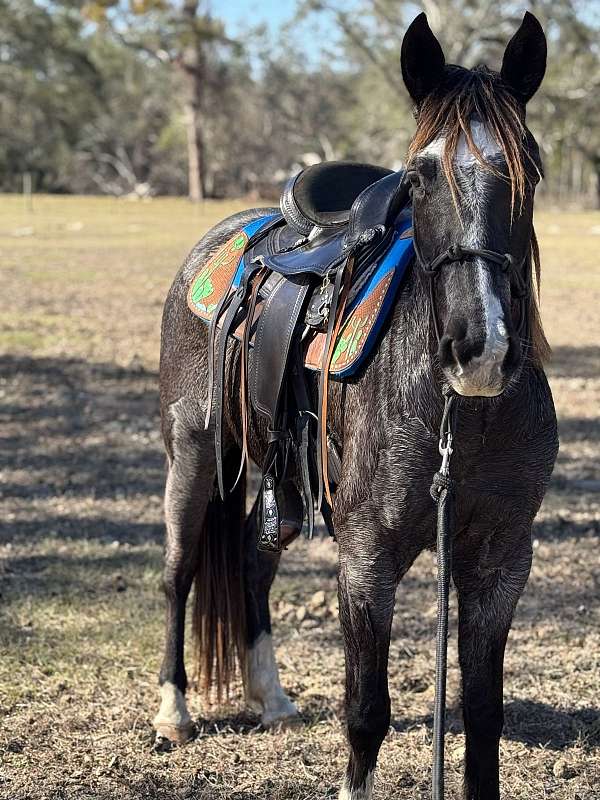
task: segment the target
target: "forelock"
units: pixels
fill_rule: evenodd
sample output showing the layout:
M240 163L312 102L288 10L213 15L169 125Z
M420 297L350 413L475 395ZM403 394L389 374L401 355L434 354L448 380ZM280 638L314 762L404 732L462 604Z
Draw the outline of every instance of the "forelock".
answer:
M494 162L500 157L504 157L511 186L512 206L517 201L522 205L528 178L525 166L528 155L526 144L526 130L523 111L498 74L484 67L467 70L461 67L448 66L444 81L423 103L417 113L417 130L409 148L408 164L419 154L427 153L439 155L456 203L459 192L453 167L458 162L478 163L492 173L500 174Z

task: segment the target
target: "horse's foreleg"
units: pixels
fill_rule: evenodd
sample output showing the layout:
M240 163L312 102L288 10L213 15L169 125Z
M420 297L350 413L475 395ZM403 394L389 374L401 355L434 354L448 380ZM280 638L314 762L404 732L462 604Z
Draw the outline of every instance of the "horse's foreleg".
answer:
M493 544L486 543L482 557L478 558L471 552L456 550L453 559L453 575L459 598L459 655L463 687L463 712L466 738L464 795L467 800L499 800L499 743L503 725L503 663L505 646L515 608L528 578L531 562L530 534L526 533L510 553L494 554Z
M340 562L338 585L340 619L344 641L346 664L346 690L345 701L350 757L343 785L340 791L340 800L368 800L371 796L375 766L380 746L389 728L390 716L390 702L387 680L388 654L396 584L391 558L385 552L367 552L370 548L364 547L361 551L350 554L343 551L343 537L340 537Z
M280 560L280 555L262 552L256 546L257 536L256 513L259 496L246 522L244 566L246 578L247 640L248 645L245 675L245 691L247 704L254 710L260 713L263 725L267 727L292 722L298 719L299 715L296 707L281 687L271 633L271 621L269 605L269 594Z
M211 443L207 440L205 448L191 435L183 434L173 439L165 493L166 541L163 580L166 603L165 649L159 680L161 691L161 706L153 723L158 735L180 744L192 737L193 723L186 706L185 695L187 679L184 663L184 636L186 603L197 567L198 547L210 494L214 480Z

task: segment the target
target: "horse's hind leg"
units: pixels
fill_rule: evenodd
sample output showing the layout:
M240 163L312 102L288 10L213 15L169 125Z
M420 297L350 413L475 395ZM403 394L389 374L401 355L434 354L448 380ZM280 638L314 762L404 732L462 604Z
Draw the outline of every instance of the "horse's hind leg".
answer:
M499 742L503 726L503 661L506 642L515 608L528 578L531 561L531 538L529 529L521 535L504 537L495 533L493 540L485 540L478 549L477 537L468 535L457 541L453 557L453 577L457 588L459 601L459 655L463 687L463 712L466 738L464 792L465 800L499 800Z
M247 704L254 710L260 713L263 725L267 727L292 722L298 719L299 715L296 707L286 694L281 686L275 657L271 632L271 620L269 606L269 594L280 560L280 555L262 552L257 549L257 508L259 497L246 521L244 570L245 574L247 622L246 628L248 645L245 675L245 691Z
M196 571L198 560L198 549L210 496L214 483L214 458L209 434L196 434L180 429L175 421L173 428L173 438L168 444L169 460L165 497L166 540L164 563L163 584L166 600L165 650L159 678L162 702L153 723L158 736L180 744L192 736L193 724L186 705L185 697L187 678L184 663L184 636L186 603ZM206 439L204 443L198 437Z

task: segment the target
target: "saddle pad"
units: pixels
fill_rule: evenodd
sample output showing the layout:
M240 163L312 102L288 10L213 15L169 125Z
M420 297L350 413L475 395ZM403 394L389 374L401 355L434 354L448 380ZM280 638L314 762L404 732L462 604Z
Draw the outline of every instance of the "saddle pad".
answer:
M398 288L406 269L414 254L412 237L400 238L411 225L411 219L403 214L397 224L391 243L380 259L377 267L359 291L345 313L330 366L330 375L334 378L348 377L356 373L371 351L392 306ZM251 236L272 220L274 216L266 216L249 224L227 241L209 260L191 282L187 297L188 306L192 312L206 323L210 322L214 310L229 286L237 287L245 268L244 249ZM304 365L311 370L320 370L325 340L325 333L315 332L310 337ZM236 338L242 338L243 324L235 332Z
M234 288L239 284L243 270L243 257L246 245L252 235L273 219L277 215L271 215L258 219L246 226L231 238L213 255L200 272L196 274L189 288L187 298L189 307L191 311L205 321L210 321L212 314L221 298L232 283L234 275L236 279L233 284Z

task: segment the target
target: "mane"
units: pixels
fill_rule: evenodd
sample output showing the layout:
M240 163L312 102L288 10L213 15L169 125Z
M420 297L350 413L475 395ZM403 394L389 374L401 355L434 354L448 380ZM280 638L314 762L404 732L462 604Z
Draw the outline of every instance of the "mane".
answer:
M443 83L424 100L417 114L417 128L408 150L407 165L411 163L418 153L443 134L445 141L441 161L457 210L460 192L453 166L461 135L464 135L467 147L481 166L493 174L510 182L511 190L511 215L517 205L521 212L527 189L533 185L532 174L541 177L540 168L530 155L527 145L528 134L522 109L498 74L483 66L471 70L449 65ZM539 249L536 236L533 230L530 252L526 261L527 279L530 285L528 308L528 321L529 341L524 343L529 349L529 357L540 364L550 358L551 350L543 330L539 310L539 296L541 269ZM501 149L507 165L508 178L484 157L472 137L470 121L475 116L486 125Z
M530 283L530 291L527 305L529 341L524 344L529 344L531 360L541 365L550 360L552 353L550 345L545 335L541 319L540 308L541 262L538 242L534 227L532 229L531 248L526 262L527 278Z

